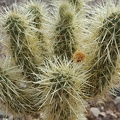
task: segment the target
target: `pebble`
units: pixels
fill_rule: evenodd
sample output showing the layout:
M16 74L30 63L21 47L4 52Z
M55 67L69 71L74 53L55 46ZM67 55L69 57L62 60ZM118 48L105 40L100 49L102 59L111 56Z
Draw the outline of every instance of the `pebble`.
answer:
M120 97L116 97L114 100L114 104L116 104L116 105L120 103Z
M94 119L97 120L102 120L102 119L98 117L99 118Z
M110 110L108 110L107 109L106 114L111 116L113 118L117 118L117 115L112 112L114 111Z
M26 118L26 120L33 120L31 115L27 115Z
M101 106L100 109L102 111L104 111L104 106Z
M120 113L120 104L119 102L116 106L118 112L119 111Z
M100 115L100 110L98 108L92 107L91 106L90 111L95 117L98 117L99 113Z
M106 113L104 112L102 112L98 115L103 118L106 117Z
M13 120L13 118L14 120L13 115L10 115L8 119L9 120Z
M0 115L3 115L4 113L0 108Z
M104 120L111 120L110 116L108 115L104 118L102 119Z

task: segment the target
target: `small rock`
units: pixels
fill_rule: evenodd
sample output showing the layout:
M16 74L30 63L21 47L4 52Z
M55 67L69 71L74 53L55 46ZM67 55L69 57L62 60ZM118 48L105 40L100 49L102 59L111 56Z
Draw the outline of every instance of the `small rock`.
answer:
M120 112L117 111L115 114L116 114L119 119L120 117Z
M4 111L0 109L0 115L4 115Z
M98 115L102 118L106 117L106 113L104 112L102 112Z
M99 118L94 119L97 120L102 120L102 119L98 117Z
M116 114L114 114L112 110L108 110L107 109L106 114L111 116L113 118L118 118Z
M7 118L3 118L3 120L9 120Z
M114 104L116 104L120 103L120 97L116 97L114 100Z
M110 116L108 115L104 118L102 119L104 120L111 120Z
M98 117L99 113L100 115L100 110L98 108L92 107L91 106L90 111L95 117Z
M111 113L112 118L117 118L117 115L113 113Z
M26 120L33 120L31 115L26 115Z
M104 111L104 106L101 106L100 109L102 111Z
M116 105L117 111L119 111L120 113L120 103Z
M10 116L9 116L8 120L13 120L13 115L12 115Z

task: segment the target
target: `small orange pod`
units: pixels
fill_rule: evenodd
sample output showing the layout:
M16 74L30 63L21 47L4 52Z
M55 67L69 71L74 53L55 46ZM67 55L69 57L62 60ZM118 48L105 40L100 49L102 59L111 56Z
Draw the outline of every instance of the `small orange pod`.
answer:
M84 61L85 57L85 54L79 50L78 50L73 54L72 59L73 61L78 62Z

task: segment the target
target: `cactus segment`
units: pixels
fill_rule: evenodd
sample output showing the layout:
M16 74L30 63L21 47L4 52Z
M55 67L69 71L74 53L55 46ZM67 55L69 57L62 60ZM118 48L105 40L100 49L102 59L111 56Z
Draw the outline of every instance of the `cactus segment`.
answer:
M15 66L11 66L11 58L9 57L7 57L3 59L1 57L0 62L0 67L1 65L0 70L0 102L2 103L1 106L2 104L2 109L6 111L14 114L18 113L20 114L25 112L26 111L26 107L28 108L29 104L27 104L25 96L26 93L23 92L25 88L21 85L24 84L25 86L26 82L25 81L23 82L24 77L23 79L20 74L22 71L23 70L19 68L21 67Z
M30 26L32 26L32 34L33 38L29 40L31 42L29 43L32 51L35 56L37 64L41 65L45 59L45 58L49 56L48 45L48 40L45 34L46 24L48 18L47 17L47 5L44 3L37 0L38 1L36 1L30 0L32 1L27 1L23 6L25 14L26 13L27 13L30 20Z
M44 114L45 114L46 120L75 120L79 118L78 116L82 114L83 113L85 109L84 108L82 96L84 96L83 90L81 89L83 84L87 84L86 83L84 80L84 73L82 73L81 74L80 69L82 65L79 65L70 61L68 61L65 57L63 61L60 60L60 58L54 58L54 62L50 60L45 64L45 68L40 67L39 69L44 73L38 76L42 79L42 81L38 81L37 84L40 84L40 91L41 89L43 93L41 96L41 103L40 109L42 109Z
M64 55L68 57L70 59L72 58L72 54L76 51L79 45L78 39L76 38L75 34L76 30L76 26L74 25L75 21L74 18L75 20L75 11L72 11L70 10L74 8L67 2L63 2L62 4L61 2L58 8L59 9L58 12L59 15L58 16L59 20L58 21L54 27L55 27L54 36L53 41L54 39L54 45L53 43L54 50L54 54L60 57L60 56L63 57Z
M39 73L39 72L36 67L36 65L34 61L34 56L29 46L29 42L27 38L27 34L30 34L29 33L29 32L27 33L28 26L29 28L28 23L29 23L26 17L19 12L20 11L16 9L18 8L14 8L13 10L10 10L6 12L7 13L2 16L5 18L4 21L5 22L3 26L4 26L4 29L10 40L11 45L12 55L14 59L16 64L22 66L24 70L24 74L27 75L28 80L29 78L34 81L35 81L35 79L32 73L33 71L37 73Z
M83 8L84 4L84 0L67 0L72 3L73 7L74 5L76 9L76 12L78 12Z
M96 39L96 43L97 49L95 50L95 54L92 60L90 65L91 67L88 73L89 75L88 81L89 81L92 86L93 87L88 87L89 95L90 96L94 97L94 96L102 94L100 93L105 93L106 88L110 88L113 82L113 77L116 73L117 64L120 52L120 38L119 40L120 34L120 11L119 13L117 6L116 8L116 12L110 13L109 15L106 11L107 17L107 19L105 15L102 24L99 28L98 32L95 39ZM107 5L107 11L110 6L108 7ZM114 5L114 3L113 3L111 9ZM103 12L105 12L104 10Z

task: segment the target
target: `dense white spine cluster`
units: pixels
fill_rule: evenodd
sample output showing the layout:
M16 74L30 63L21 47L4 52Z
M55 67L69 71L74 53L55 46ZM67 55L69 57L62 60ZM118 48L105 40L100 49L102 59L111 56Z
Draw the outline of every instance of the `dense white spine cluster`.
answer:
M85 73L81 71L82 65L78 65L75 63L71 61L68 61L65 57L63 61L58 58L53 58L55 59L53 61L49 60L47 62L43 68L41 67L39 68L42 73L42 74L36 77L40 78L42 80L36 83L39 84L40 93L42 91L41 99L37 105L39 104L40 108L43 112L45 114L46 120L74 120L78 119L79 120L80 115L85 111L85 109L83 97L85 96L84 91L82 85L83 87L86 83L87 84L84 77Z
M89 65L88 78L88 80L92 86L93 87L88 87L88 90L89 96L94 96L102 94L100 93L104 94L106 89L107 88L111 86L112 87L113 85L111 84L115 82L114 77L113 77L116 73L119 56L120 44L119 38L120 34L120 11L119 6L120 6L119 2L117 5L115 1L110 0L105 3L101 4L100 3L97 7L93 7L90 13L91 13L91 17L92 16L90 21L91 25L89 30L92 31L93 34L91 38L90 39L94 46L91 46L94 48L90 50L94 52L91 52L90 55L92 56L90 61L88 65Z

